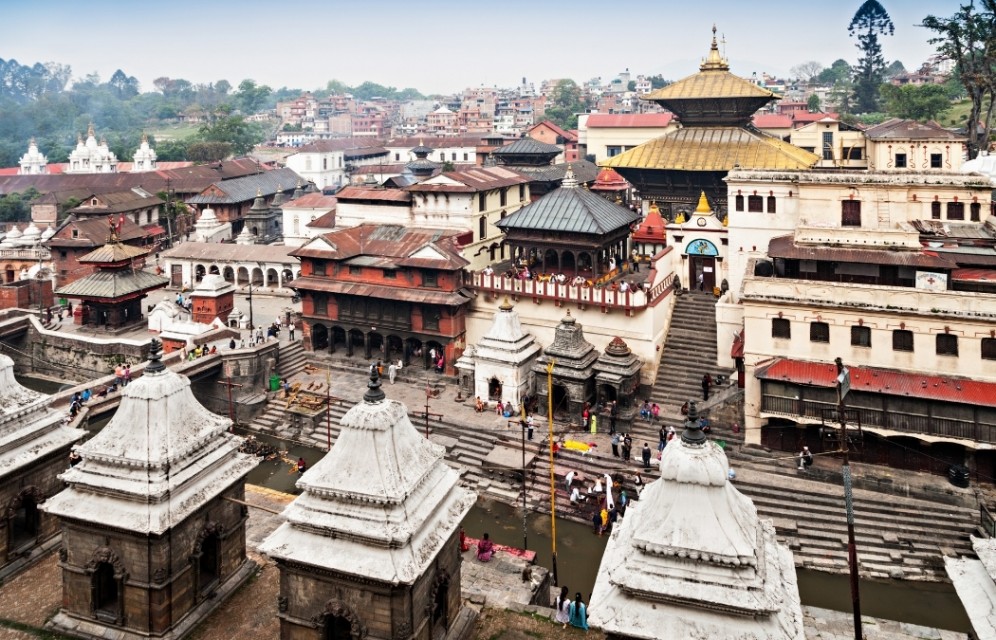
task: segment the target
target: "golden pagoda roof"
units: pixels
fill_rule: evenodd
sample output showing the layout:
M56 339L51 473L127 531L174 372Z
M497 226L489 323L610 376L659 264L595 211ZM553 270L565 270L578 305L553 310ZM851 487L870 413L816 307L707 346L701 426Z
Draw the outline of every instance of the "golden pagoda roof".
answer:
M655 101L726 98L761 98L776 99L778 95L753 83L730 73L728 61L720 56L716 36L716 27L714 26L710 53L700 66L699 72L655 91L640 96L642 100Z
M800 170L811 168L820 159L817 155L776 138L739 127L728 126L724 127L687 127L653 140L601 162L599 166L627 169L677 170L690 171L730 171L736 166L742 169L767 169Z

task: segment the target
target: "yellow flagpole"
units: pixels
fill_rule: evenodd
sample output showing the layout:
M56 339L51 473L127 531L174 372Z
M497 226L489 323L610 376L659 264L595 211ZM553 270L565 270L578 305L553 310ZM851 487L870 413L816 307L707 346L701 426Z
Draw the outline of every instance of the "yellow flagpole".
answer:
M552 562L553 580L554 586L558 585L556 537L556 491L554 461L554 432L553 409L553 389L552 376L555 364L555 360L551 358L546 368L547 372L548 412L549 446L550 490L551 512L551 528Z

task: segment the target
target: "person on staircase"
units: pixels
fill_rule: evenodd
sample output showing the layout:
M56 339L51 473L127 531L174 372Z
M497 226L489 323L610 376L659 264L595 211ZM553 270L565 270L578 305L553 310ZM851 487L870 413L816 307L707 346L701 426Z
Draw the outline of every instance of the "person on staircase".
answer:
M705 373L702 378L701 385L703 393L703 400L709 400L709 395L710 389L712 385L712 379L709 373Z

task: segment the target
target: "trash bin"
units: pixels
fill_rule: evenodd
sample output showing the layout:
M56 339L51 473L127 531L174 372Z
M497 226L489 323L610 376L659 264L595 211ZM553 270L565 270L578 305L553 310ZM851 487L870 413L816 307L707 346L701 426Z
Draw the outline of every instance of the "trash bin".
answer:
M269 380L269 391L280 391L280 383L281 381L278 375L272 375Z
M967 466L961 465L952 465L949 469L949 479L952 485L963 488L967 488L969 485L970 472Z

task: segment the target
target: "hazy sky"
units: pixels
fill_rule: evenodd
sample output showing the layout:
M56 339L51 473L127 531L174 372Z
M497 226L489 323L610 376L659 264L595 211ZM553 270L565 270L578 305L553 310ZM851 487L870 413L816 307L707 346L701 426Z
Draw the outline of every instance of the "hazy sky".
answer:
M724 39L733 72L746 77L756 71L781 75L800 62L815 60L827 66L838 58L857 61L856 38L848 37L847 26L862 0L815 2L804 0L724 0L677 2L670 0L493 0L384 0L326 1L232 0L39 0L18 3L0 0L0 58L28 63L54 61L71 65L76 78L96 70L105 81L118 67L141 80L143 90L151 89L151 80L163 75L199 83L226 79L236 86L245 77L276 87L318 88L334 77L352 86L366 80L400 88L414 87L425 93L454 93L470 86L514 86L524 76L538 85L542 79L570 77L581 82L598 75L607 81L628 67L633 75L658 73L675 80L694 72L709 46L713 22ZM896 26L895 36L882 38L885 57L914 69L934 51L927 41L932 33L916 26L928 14L951 16L961 0L881 0Z

